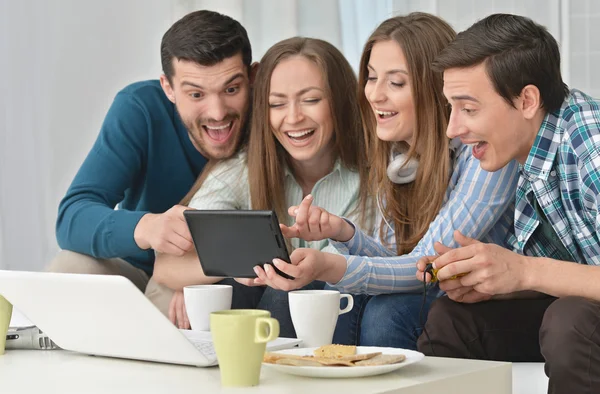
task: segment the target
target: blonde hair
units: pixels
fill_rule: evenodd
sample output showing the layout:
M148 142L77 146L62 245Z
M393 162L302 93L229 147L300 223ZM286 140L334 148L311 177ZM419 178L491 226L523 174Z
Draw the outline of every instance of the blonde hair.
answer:
M408 15L390 18L379 25L365 44L360 63L358 92L360 109L367 141L371 141L368 148L371 168L371 191L361 190L362 198L369 194L377 195L378 204L385 205L384 218L394 223L397 249L399 255L411 252L428 230L429 226L441 208L449 181L451 165L448 139L445 135L450 113L443 92L443 74L432 71L431 65L435 58L456 36L455 31L442 19L426 13L412 13ZM376 136L376 120L372 109L364 93L368 75L368 66L372 49L376 42L394 40L400 47L406 59L415 111L415 127L411 146L403 142L387 142L371 136ZM406 151L409 157L416 158L420 161L415 181L405 184L394 184L388 179L386 171L390 158L390 153L393 149ZM379 229L381 240L385 239L386 225L383 220Z

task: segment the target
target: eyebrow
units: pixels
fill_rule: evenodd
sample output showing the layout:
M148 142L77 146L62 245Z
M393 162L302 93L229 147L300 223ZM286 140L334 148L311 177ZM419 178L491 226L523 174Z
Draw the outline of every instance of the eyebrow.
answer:
M317 90L323 92L323 89L320 88L315 86L310 86L299 91L296 95L299 96L304 94L312 90ZM285 94L276 92L272 92L271 91L270 96L281 97L283 98L288 97Z
M227 86L228 85L234 81L239 78L243 78L244 74L241 72L239 72L230 77L223 85L223 87ZM204 90L204 88L200 85L187 81L185 81L181 83L182 88L184 86L189 86Z
M386 71L386 74L390 75L391 74L404 73L402 74L408 75L408 73L406 70L402 69L392 69L394 70L390 70ZM369 64L366 66L373 71L375 71L375 69Z
M452 96L451 99L455 101L463 100L477 102L475 103L479 103L479 100L471 96L467 95L460 95L458 96Z

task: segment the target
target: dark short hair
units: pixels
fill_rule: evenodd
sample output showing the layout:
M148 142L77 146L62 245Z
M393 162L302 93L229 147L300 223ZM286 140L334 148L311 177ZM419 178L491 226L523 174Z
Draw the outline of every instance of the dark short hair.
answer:
M562 79L560 67L560 54L557 42L546 28L523 16L507 14L493 14L479 21L466 30L458 34L455 40L451 43L436 57L433 66L436 71L442 71L453 68L463 68L475 66L485 62L486 70L498 94L514 107L513 99L519 96L526 85L534 85L539 89L543 107L549 112L558 111L568 93L568 88Z
M163 71L170 81L174 73L173 59L192 61L204 66L212 66L228 58L241 53L244 64L249 68L252 61L252 54L250 42L245 28L238 22L230 17L213 11L199 10L188 14L172 25L162 38L161 47L161 59Z

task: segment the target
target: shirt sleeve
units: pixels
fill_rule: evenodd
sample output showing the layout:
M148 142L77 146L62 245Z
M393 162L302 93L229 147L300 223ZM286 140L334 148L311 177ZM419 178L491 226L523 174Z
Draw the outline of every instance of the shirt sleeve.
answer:
M58 243L61 248L101 258L123 257L133 255L142 251L136 243L133 236L135 228L142 216L149 212L139 211L115 210L116 205L123 200L126 190L140 178L147 159L148 134L150 116L145 107L129 94L121 92L115 98L104 120L99 136L75 177L60 205L56 226L56 234Z
M423 238L410 253L400 256L388 257L388 255L381 257L357 256L346 255L347 265L346 273L337 284L329 284L344 292L375 294L402 292L419 292L423 290L422 282L416 280L416 262L423 256L436 255L433 245L437 240L450 247L458 247L453 237L454 230L458 230L468 237L479 239L486 235L501 217L513 200L518 177L517 164L512 162L502 169L493 173L487 172L480 168L479 161L473 158L470 152L464 155L466 163L457 183Z
M389 257L396 256L396 252L383 245L378 238L373 238L367 235L357 226L350 220L346 219L347 222L354 227L355 231L353 237L349 240L345 242L330 240L330 245L334 247L339 253L347 255L354 255L372 257L385 256ZM394 243L393 239L394 235L393 229L387 227L387 240L386 245L393 247ZM378 228L373 230L373 234L378 234Z

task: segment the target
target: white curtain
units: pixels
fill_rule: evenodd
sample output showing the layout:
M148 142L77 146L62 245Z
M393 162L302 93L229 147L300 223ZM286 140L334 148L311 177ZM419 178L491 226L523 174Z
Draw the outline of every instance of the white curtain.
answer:
M67 0L0 0L0 109L0 268L41 270L57 252L54 230L58 204L96 137L103 118L116 92L130 82L157 77L160 73L159 45L161 37L170 25L186 13L198 9L211 9L233 16L247 28L253 46L254 60L259 60L269 46L282 39L296 35L316 37L328 40L341 49L356 69L365 39L381 21L391 16L418 10L437 14L449 21L459 31L481 18L493 12L510 12L529 16L548 27L562 45L564 78L573 86L600 97L600 75L594 71L600 63L600 44L594 39L600 32L600 1L592 0L228 0L113 0L91 1Z

